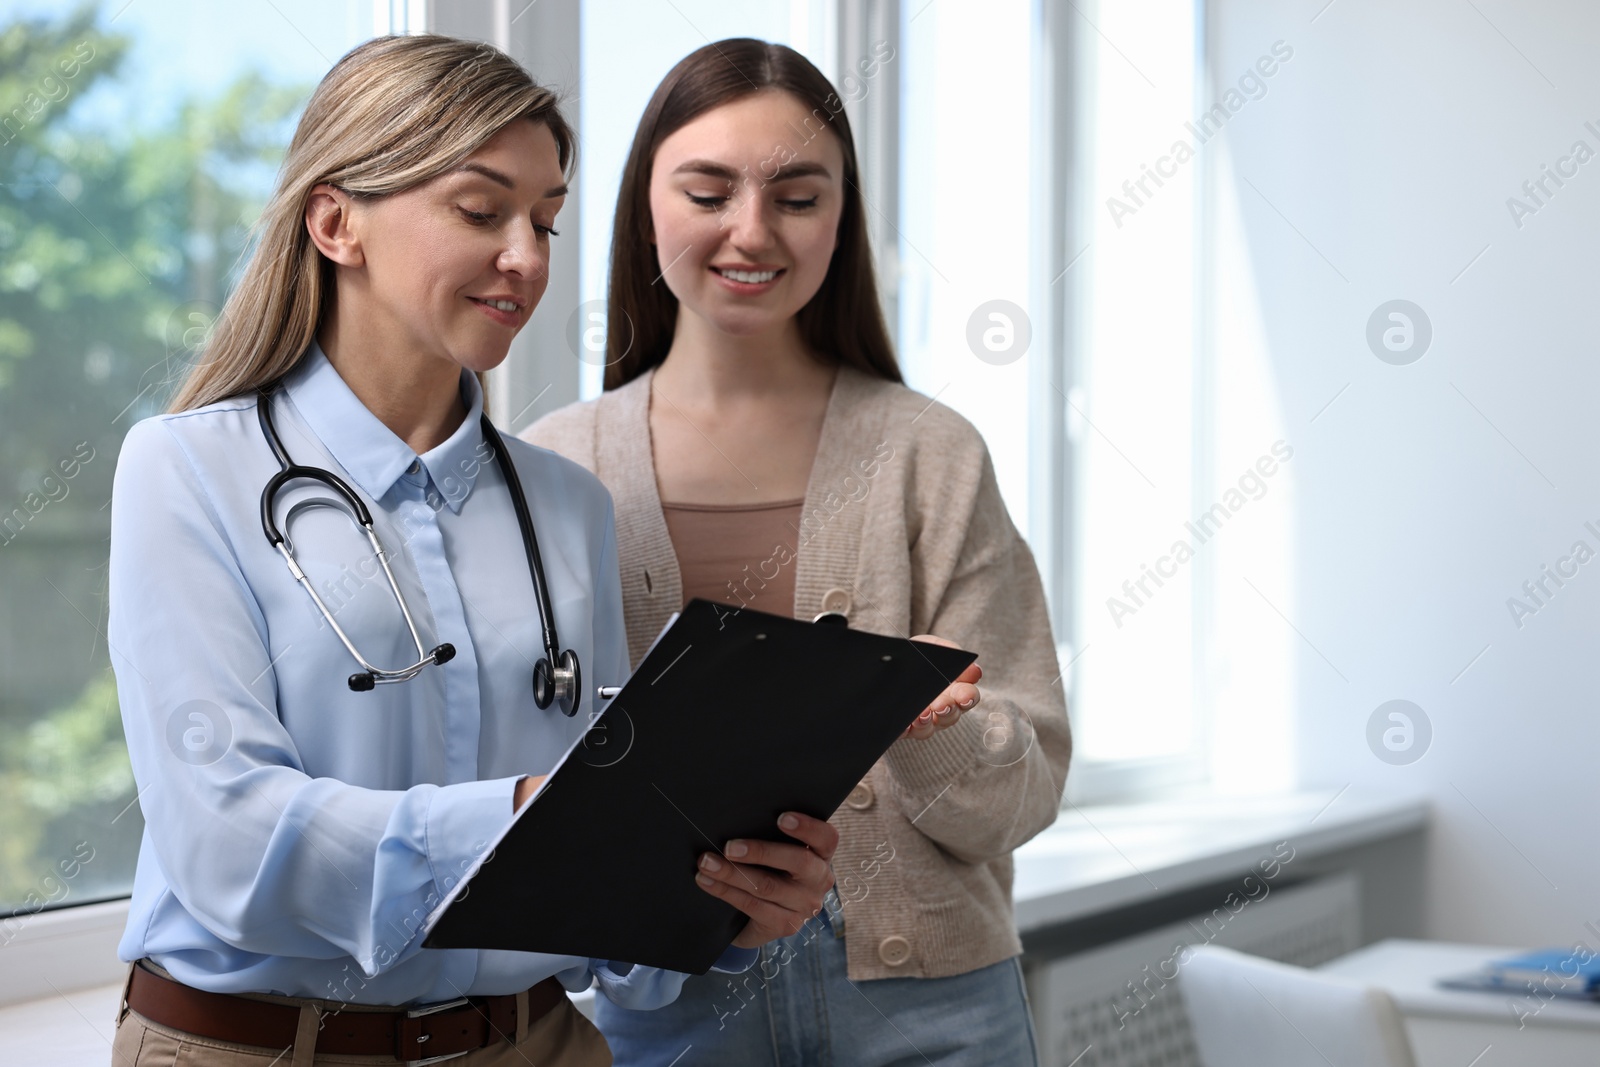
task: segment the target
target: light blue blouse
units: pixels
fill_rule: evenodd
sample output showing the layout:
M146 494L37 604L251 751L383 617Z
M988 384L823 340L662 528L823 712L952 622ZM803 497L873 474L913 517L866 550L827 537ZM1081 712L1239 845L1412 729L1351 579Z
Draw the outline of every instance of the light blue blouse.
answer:
M508 489L479 429L482 394L472 373L460 377L468 417L448 440L420 457L366 409L314 343L274 401L275 424L293 461L339 473L365 498L426 648L448 640L456 657L408 681L353 693L345 679L358 668L264 535L258 505L263 484L280 469L258 425L254 395L141 421L129 432L118 460L112 508L108 638L145 827L121 958L150 958L192 987L396 1005L514 992L554 974L571 990L588 987L592 971L605 995L625 1007L652 1008L676 998L683 974L582 958L517 952L420 949L422 921L511 819L516 778L548 771L592 719L595 685L623 683L628 667L611 500L599 481L574 463L510 437L505 438L530 504L561 640L580 656L586 693L576 718L534 706L530 679L543 645L536 602ZM398 668L417 659L409 633L367 542L343 511L313 506L283 520L297 502L332 495L317 483L295 483L279 495L278 520L327 605L360 652L377 667ZM731 950L721 965L742 970L756 953Z

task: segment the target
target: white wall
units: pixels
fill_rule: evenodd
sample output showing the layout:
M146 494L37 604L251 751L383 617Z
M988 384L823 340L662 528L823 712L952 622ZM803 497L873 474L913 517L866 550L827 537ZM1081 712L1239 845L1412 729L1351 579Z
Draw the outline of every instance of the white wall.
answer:
M1600 804L1593 799L1600 742L1600 557L1586 566L1518 628L1506 601L1581 540L1600 553L1600 473L1600 366L1595 359L1600 261L1600 157L1589 162L1518 228L1506 201L1581 140L1600 154L1600 71L1600 4L1539 0L1216 0L1208 5L1212 91L1217 94L1281 39L1294 54L1204 150L1214 183L1218 277L1211 314L1225 372L1213 385L1237 436L1254 419L1291 443L1287 575L1237 599L1290 636L1295 774L1303 785L1426 792L1437 807L1426 863L1429 936L1511 944L1600 944L1582 923L1600 924ZM1380 304L1401 297L1422 306L1434 328L1430 350L1410 366L1380 362L1365 342L1367 319ZM1432 722L1432 743L1420 761L1391 767L1368 750L1366 723L1379 704L1398 697L1417 703Z

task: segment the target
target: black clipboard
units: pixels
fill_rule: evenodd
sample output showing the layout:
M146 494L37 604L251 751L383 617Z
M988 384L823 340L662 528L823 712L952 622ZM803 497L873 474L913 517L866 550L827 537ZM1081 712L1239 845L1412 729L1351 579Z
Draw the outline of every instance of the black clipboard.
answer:
M694 879L698 857L736 837L787 841L775 821L787 809L826 819L923 709L978 657L971 652L695 600L658 639L638 669L474 868L428 918L423 947L516 950L599 958L703 975L716 962L748 920L743 914L699 888Z

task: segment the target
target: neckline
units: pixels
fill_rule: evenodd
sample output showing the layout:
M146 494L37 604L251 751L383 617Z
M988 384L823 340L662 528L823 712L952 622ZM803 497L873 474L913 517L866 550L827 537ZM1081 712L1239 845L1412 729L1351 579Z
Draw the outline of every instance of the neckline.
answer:
M724 513L751 513L764 511L783 510L802 506L806 500L803 496L787 500L751 503L729 504L660 501L661 507L666 510Z
M841 361L837 366L824 409L823 421L807 475L805 492L799 501L803 504L811 499L823 458L830 448L830 424L837 422L837 408L843 393L842 384L851 368ZM653 381L657 367L652 367L637 379L643 384L642 417L641 429L645 456L648 460L648 479L657 507L663 509L667 506L661 499L655 459L655 449L649 421L654 392Z
M596 461L618 504L618 537L634 544L638 572L624 571L624 588L649 598L653 608L669 604L675 611L681 601L681 576L656 481L653 444L648 426L648 409L653 368L622 387L603 393L597 402L603 414L596 435ZM882 411L862 424L860 405L868 387L866 377L847 365L840 366L824 419L822 435L809 475L801 514L817 513L825 496L836 488L829 478L839 481L859 463L864 441L879 440L884 432ZM815 610L822 594L820 564L810 557L852 551L853 533L860 522L861 509L853 508L813 530L796 563L797 611ZM630 640L641 652L659 629L653 617L630 616Z

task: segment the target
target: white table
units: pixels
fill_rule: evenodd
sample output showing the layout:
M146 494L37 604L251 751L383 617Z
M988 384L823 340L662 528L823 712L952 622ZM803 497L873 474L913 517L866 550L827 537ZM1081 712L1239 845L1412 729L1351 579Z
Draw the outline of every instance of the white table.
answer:
M1542 1002L1510 997L1506 994L1443 989L1436 986L1437 979L1473 973L1489 961L1519 954L1525 949L1409 940L1382 941L1323 965L1319 971L1358 981L1390 992L1403 1016L1419 1067L1594 1067L1600 1063L1600 1005L1558 998Z

